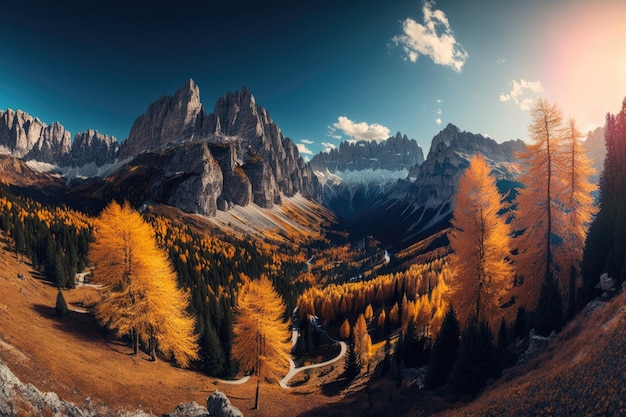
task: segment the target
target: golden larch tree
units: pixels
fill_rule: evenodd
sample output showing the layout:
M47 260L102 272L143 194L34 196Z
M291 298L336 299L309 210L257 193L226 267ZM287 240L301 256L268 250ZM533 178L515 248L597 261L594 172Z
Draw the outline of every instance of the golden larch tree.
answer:
M364 314L360 314L355 322L353 330L354 334L354 341L355 345L354 347L361 360L361 364L364 365L368 362L370 356L371 346L371 338L368 331L367 324L365 319Z
M543 99L539 99L531 112L532 121L528 128L531 144L527 144L524 152L519 155L522 159L525 171L520 180L524 186L519 192L516 200L517 205L514 229L522 236L516 239L518 254L516 260L517 272L523 279L523 283L520 287L517 296L520 303L530 309L535 308L543 281L555 275L555 257L554 248L557 244L558 228L558 220L560 205L560 197L563 193L566 173L562 144L563 128L562 114L559 108Z
M590 182L589 177L596 173L592 166L593 162L587 155L585 146L582 141L583 134L577 129L575 119L570 119L566 124L563 134L564 162L566 174L563 178L565 185L561 199L562 205L561 209L564 213L560 216L561 244L556 247L556 260L561 269L558 280L565 300L573 298L575 294L570 294L570 289L575 290L580 284L578 280L585 242L589 225L597 211L594 201L593 192L597 190L597 185Z
M153 228L127 203L121 205L114 201L105 209L97 220L94 230L94 241L90 248L90 260L95 265L94 281L104 286L103 295L95 310L96 317L120 336L128 334L132 336L134 354L138 353L139 339L149 347L151 358L156 361L156 352L174 356L179 365L186 368L191 360L197 359L197 336L194 332L195 326L195 319L187 313L188 295L178 288L176 275L164 251L157 246Z
M502 197L498 192L494 178L489 175L489 167L481 155L477 154L472 159L469 166L460 179L457 193L455 197L452 223L453 227L449 235L451 249L450 264L453 276L450 281L451 301L458 308L459 316L465 323L475 317L480 320L484 319L493 324L499 323L501 316L498 311L512 281L513 273L510 261L510 230L505 220L501 215L503 208Z
M233 358L238 361L243 371L247 372L254 371L257 377L257 383L254 409L258 408L259 389L260 379L266 379L274 382L288 371L291 347L289 340L290 335L287 323L282 319L285 312L285 304L266 275L257 280L247 280L240 289L236 308L237 317L234 329L234 336L232 352Z

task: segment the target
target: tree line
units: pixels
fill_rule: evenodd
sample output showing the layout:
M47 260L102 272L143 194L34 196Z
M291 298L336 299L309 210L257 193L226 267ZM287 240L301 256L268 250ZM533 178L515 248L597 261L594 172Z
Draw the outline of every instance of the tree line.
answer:
M91 239L91 225L90 218L80 212L69 209L65 206L51 207L25 197L14 195L7 185L0 185L0 228L11 240L13 252L19 257L27 258L31 261L34 268L40 270L49 281L59 288L74 288L76 273L84 270L87 265L86 261Z

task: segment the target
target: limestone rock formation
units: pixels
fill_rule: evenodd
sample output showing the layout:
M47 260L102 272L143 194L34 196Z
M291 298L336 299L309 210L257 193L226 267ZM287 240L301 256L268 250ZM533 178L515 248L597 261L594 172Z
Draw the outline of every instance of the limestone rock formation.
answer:
M154 186L167 184L170 191L166 193L166 203L192 213L198 213L210 216L215 216L217 209L217 198L222 194L223 180L223 175L218 163L212 156L207 143L193 143L195 144L184 145L165 151L162 158L163 176L161 182L153 177Z
M200 99L198 86L190 79L172 96L163 96L149 105L145 114L137 118L132 127L127 140L122 143L119 153L120 159L159 149L166 145L180 143L193 139L196 131L196 125L201 122L204 112Z
M207 409L211 417L243 417L242 413L237 407L232 406L227 396L219 391L215 391L214 393L210 395L207 399Z
M127 139L121 146L118 155L120 159L148 152L173 148L188 142L201 142L209 144L219 163L223 185L219 203L220 209L227 209L235 205L246 205L253 201L260 206L268 208L279 202L281 194L292 196L299 193L316 198L320 197L320 188L317 179L310 168L298 154L297 148L291 139L285 137L264 108L258 105L249 90L244 87L240 92L230 93L218 99L213 113L207 116L199 99L199 90L193 80L189 80L172 96L165 96L150 105L145 113L136 120ZM176 199L182 195L178 194L169 203L184 209Z
M416 141L399 132L394 136L390 137L386 140L379 143L371 141L342 142L337 149L333 149L329 152L323 152L316 155L311 159L310 164L315 171L323 171L327 170L333 173L337 171L343 172L370 169L376 170L381 169L395 171L408 170L424 161L423 151Z
M64 166L78 167L93 163L97 166L102 166L115 160L119 147L119 143L115 137L102 134L94 130L90 129L86 131L78 133L74 136L70 152L63 162Z
M208 412L208 410L204 407L195 402L188 402L186 403L182 403L176 406L171 412L163 417L212 417Z
M31 384L23 384L4 363L0 361L0 415L5 416L38 415L50 415L70 417L94 417L104 415L134 417L153 417L153 415L142 411L115 413L109 410L94 406L89 398L86 399L84 406L78 406L73 403L62 400L54 392L41 392Z
M516 159L516 153L524 150L524 143L520 140L506 142L499 144L494 140L479 134L462 131L450 123L433 138L427 160L418 167L415 167L409 174L412 184L407 191L416 204L423 205L427 207L436 207L451 200L455 193L458 180L474 154L481 153L491 167L493 175L498 179L513 179L519 172Z
M59 163L70 151L71 142L70 133L58 122L48 125L20 110L0 111L0 147L4 148L4 152L25 160L35 160L55 164Z

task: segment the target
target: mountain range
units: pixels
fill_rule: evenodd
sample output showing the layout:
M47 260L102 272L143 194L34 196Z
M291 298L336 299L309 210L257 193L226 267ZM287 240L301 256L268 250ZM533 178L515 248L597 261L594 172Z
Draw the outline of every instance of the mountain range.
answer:
M490 164L502 191L514 186L520 171L515 154L523 149L525 143L518 139L499 143L486 136L463 131L450 123L433 138L427 157L416 141L399 133L381 142L345 141L336 149L316 155L307 163L299 154L295 143L283 134L266 109L260 106L246 87L218 98L212 112L208 114L200 100L199 87L190 78L173 95L163 96L148 106L145 113L137 118L124 142L93 130L77 133L70 142L70 133L58 122L48 125L20 110L0 111L0 145L4 153L25 161L35 170L48 172L47 182L57 180L57 185L70 200L97 207L112 198L125 199L138 206L148 203L168 204L189 212L208 216L253 203L262 208L269 208L287 198L300 194L329 207L356 236L374 235L390 248L407 246L445 227L450 219L456 184L472 155L480 152ZM589 134L590 155L596 159L603 158L603 143L601 129Z

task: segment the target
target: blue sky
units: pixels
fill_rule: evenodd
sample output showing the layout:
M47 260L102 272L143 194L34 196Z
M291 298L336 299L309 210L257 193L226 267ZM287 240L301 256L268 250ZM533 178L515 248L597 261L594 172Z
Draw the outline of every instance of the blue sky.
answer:
M427 153L432 137L449 122L466 131L486 134L499 141L527 138L528 108L540 96L558 104L566 116L575 118L581 131L603 123L605 113L617 111L626 92L626 2L619 0L479 0L475 1L337 0L248 2L234 0L226 4L179 2L163 5L136 5L105 1L101 4L20 2L4 3L0 17L0 109L19 108L49 124L57 120L73 133L92 128L125 140L134 120L159 96L172 94L190 77L200 86L201 99L209 113L218 97L246 85L284 133L298 144L302 155L306 157L348 139L380 140L399 131L417 140Z

